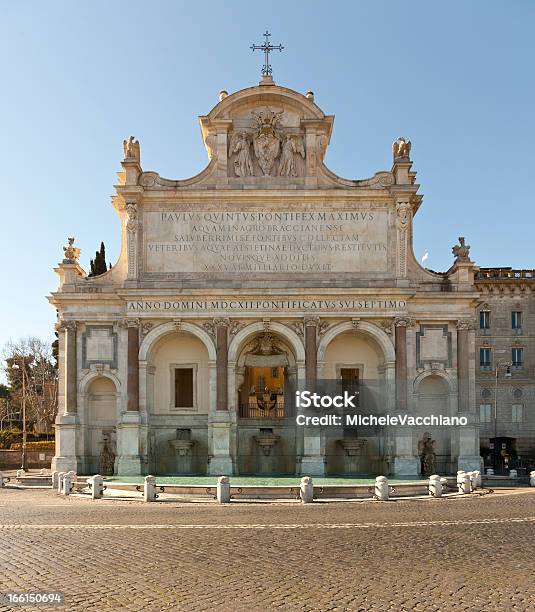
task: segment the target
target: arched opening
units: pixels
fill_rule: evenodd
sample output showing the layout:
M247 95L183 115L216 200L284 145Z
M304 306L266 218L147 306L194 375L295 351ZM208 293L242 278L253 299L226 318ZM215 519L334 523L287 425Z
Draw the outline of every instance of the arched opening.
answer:
M451 473L455 468L452 461L452 427L437 427L421 426L414 428L414 434L418 441L418 454L420 461L420 471L422 475L427 476L432 472L437 473ZM451 412L450 403L450 391L448 381L443 377L437 374L430 374L421 379L417 387L417 400L415 410L417 416L449 416Z
M386 469L387 442L384 428L377 425L368 426L348 423L347 417L375 415L378 417L387 414L392 403L395 388L393 382L395 363L391 341L382 330L364 322L356 326L344 323L334 327L319 344L318 359L321 378L326 389L339 394L347 393L356 397L353 401L355 408L350 408L344 411L341 425L324 428L323 432L327 474L359 475L383 473Z
M296 439L292 405L293 393L297 380L297 369L295 353L287 339L275 332L264 330L260 332L253 332L242 340L235 365L235 390L238 426L237 431L236 450L238 470L242 474L291 474L295 473Z
M117 454L117 390L114 382L109 377L98 376L90 382L86 392L86 463L85 469L87 473L107 475L113 475L116 471L115 465Z
M155 339L147 352L146 377L146 407L148 426L147 451L149 472L154 474L185 475L205 473L206 468L208 438L207 433L207 420L210 409L211 396L210 383L210 361L207 347L201 339L188 331L173 329Z

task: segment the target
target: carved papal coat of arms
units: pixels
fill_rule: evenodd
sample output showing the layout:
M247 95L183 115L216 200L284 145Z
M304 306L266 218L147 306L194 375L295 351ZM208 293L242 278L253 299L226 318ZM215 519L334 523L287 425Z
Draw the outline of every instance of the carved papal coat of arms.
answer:
M284 111L275 112L268 109L257 113L252 112L255 131L253 137L254 151L261 169L264 175L269 175L272 169L275 160L279 154L282 134L279 128L279 125Z

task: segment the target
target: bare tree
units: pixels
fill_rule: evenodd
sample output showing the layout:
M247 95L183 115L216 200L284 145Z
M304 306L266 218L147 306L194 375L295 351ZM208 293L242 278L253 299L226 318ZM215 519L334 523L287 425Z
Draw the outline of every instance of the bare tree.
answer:
M5 368L10 389L10 404L18 411L22 402L22 377L25 375L27 411L28 422L37 431L50 431L57 412L57 369L53 352L52 345L36 337L28 337L15 341L9 341L4 348L3 356L5 361Z

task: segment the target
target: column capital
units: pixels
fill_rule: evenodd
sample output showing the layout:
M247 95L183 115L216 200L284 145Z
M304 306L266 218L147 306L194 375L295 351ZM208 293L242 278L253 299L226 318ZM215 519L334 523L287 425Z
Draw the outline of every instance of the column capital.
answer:
M397 327L403 327L410 328L414 327L416 323L415 320L409 317L396 317L394 320L394 326Z
M230 325L230 319L226 317L218 317L220 318L215 318L214 317L213 322L216 327L229 327Z
M140 325L140 319L138 318L124 318L119 321L118 324L121 327L126 328L139 327Z
M316 327L318 326L320 322L320 318L319 316L311 315L306 315L304 318L304 323L305 327Z
M457 330L465 330L470 331L475 329L475 321L472 319L459 319L456 324Z
M76 331L78 326L78 322L74 320L65 320L61 319L63 320L58 321L55 326L56 331Z

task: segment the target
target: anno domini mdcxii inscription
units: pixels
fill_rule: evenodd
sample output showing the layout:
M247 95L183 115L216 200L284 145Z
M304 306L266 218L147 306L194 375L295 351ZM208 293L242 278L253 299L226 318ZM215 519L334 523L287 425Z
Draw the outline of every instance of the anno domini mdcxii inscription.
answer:
M145 271L156 273L210 273L214 274L269 273L360 272L384 272L387 268L387 232L388 222L386 210L331 210L306 211L173 211L165 210L145 212L144 228Z

